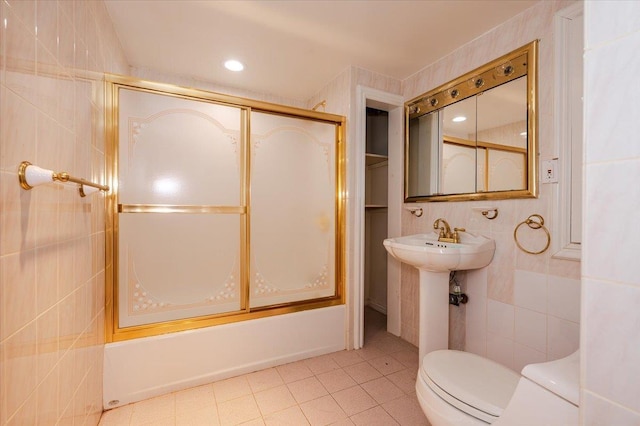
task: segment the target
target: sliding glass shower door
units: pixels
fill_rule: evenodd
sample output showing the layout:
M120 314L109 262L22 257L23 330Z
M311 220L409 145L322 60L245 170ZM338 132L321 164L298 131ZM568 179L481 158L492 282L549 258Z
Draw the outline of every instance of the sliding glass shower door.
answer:
M121 340L343 303L344 257L342 141L344 126L342 117L253 102L189 89L126 80L109 83L112 108L109 176L114 189L108 200L107 270L112 286L107 288L107 340Z
M241 246L247 204L242 200L241 133L243 111L239 108L135 90L121 89L119 94L118 205L118 287L119 327L128 327L186 318L240 311L243 307L240 287L242 259Z
M259 307L336 296L335 276L336 210L336 172L335 126L328 123L307 121L294 118L254 112L251 116L251 151L252 155L251 172L252 207L251 224L251 307Z

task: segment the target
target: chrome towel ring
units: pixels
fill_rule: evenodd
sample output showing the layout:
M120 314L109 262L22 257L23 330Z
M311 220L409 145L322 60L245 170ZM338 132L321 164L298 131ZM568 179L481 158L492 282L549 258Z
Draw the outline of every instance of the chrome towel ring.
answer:
M551 240L550 234L548 230L544 225L544 218L538 214L534 214L529 216L526 220L517 225L514 231L514 239L518 248L527 253L532 254L540 254L544 252L549 248ZM525 224L532 229L543 229L547 236L547 242L545 246L542 250L538 251L531 251L524 248L519 242L517 237L517 233L520 227Z

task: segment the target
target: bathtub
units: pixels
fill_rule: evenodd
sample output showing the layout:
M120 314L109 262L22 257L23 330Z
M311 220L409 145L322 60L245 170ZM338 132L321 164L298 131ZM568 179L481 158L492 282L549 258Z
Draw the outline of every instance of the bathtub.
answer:
M104 354L103 404L105 410L156 396L279 365L345 349L346 345L346 305L335 306L181 332L106 344Z

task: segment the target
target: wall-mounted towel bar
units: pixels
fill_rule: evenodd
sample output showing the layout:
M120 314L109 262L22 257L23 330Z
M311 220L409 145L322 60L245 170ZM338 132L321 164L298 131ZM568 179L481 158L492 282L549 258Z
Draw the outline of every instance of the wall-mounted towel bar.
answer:
M36 186L46 183L50 183L56 181L65 183L68 182L77 183L80 196L84 197L98 191L109 191L109 186L99 184L80 178L73 177L66 172L61 172L57 173L34 165L24 160L20 165L18 171L18 176L21 188L29 190Z

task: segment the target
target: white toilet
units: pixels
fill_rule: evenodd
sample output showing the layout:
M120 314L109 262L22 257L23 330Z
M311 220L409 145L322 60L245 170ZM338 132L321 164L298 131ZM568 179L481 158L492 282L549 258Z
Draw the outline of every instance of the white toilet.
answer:
M471 353L452 350L438 350L427 354L424 358L418 374L416 385L417 397L421 406L432 426L494 425L511 426L534 426L552 425L565 426L578 425L579 380L579 350L564 359L543 363L526 365L522 371L522 376L495 362Z

